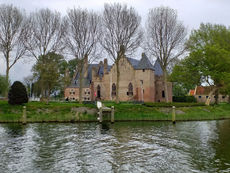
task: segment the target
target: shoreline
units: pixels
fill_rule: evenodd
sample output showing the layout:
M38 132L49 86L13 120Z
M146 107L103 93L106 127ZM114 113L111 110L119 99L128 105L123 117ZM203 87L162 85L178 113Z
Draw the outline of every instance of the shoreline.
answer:
M5 101L0 101L0 123L23 123L23 106L26 106L26 123L81 123L100 122L97 120L98 114L98 110L96 109L96 105L92 104L66 103L64 102L52 102L48 105L44 103L38 102L30 102L24 105L16 105L14 106L10 105ZM124 103L116 104L113 102L104 102L105 106L109 107L114 106L115 108L115 122L132 122L145 121L150 122L165 121L172 122L172 109L168 104L160 103L162 104L156 103L139 104L131 103ZM206 106L199 104L179 103L170 103L171 105L175 105L177 106L175 110L176 114L176 121L198 121L217 120L230 119L230 104L224 103L218 105ZM109 113L107 117L103 112L103 122L110 121Z
M113 124L117 122L117 123L126 122L173 122L169 120L118 120L113 123L112 123L108 120L104 121L101 123L98 121L91 120L86 120L84 121L27 121L26 124L23 124L24 123L21 121L7 121L9 122L0 121L0 124L22 124L24 125L31 124L37 124L48 123L53 124L51 123L64 124L70 124L87 123L97 123L101 124L104 123L108 123ZM211 121L226 120L230 119L230 118L221 118L219 119L196 119L180 120L176 120L176 122L184 122L201 121Z

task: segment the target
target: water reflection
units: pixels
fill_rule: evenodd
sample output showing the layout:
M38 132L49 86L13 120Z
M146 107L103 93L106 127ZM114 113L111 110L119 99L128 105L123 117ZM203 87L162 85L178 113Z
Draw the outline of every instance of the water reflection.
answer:
M96 123L64 124L30 124L25 126L18 124L0 124L0 172L83 172L230 172L230 132L230 119L225 121L179 122L175 125L167 122L155 122L117 123L113 124L107 123L100 124Z

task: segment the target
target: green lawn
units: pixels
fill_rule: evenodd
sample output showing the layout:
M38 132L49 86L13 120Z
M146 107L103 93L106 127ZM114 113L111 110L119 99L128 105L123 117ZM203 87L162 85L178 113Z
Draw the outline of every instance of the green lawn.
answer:
M115 121L130 121L167 120L171 120L171 106L176 106L176 120L208 120L230 118L230 104L225 103L217 105L207 106L202 105L204 104L188 103L171 103L167 104L161 103L154 103L136 104L128 102L123 102L119 104L115 104L114 102L104 102L105 105L109 107L114 106L115 108ZM93 104L81 104L74 102L66 103L68 102L50 102L48 105L44 103L40 102L30 102L25 105L27 109L27 122L64 122L87 121L97 121L97 113L91 114L84 112L76 115L76 111L73 109L83 107L87 109L94 109L96 112L96 106ZM14 106L10 105L5 101L0 101L0 122L21 122L22 116L23 105L18 105ZM110 116L105 116L103 120L108 120Z

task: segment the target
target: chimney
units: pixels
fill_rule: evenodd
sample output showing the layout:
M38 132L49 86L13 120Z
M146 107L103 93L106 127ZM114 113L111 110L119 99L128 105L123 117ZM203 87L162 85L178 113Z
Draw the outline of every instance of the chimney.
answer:
M107 74L108 72L108 63L106 57L104 60L104 74Z
M146 56L144 52L142 54L142 58Z

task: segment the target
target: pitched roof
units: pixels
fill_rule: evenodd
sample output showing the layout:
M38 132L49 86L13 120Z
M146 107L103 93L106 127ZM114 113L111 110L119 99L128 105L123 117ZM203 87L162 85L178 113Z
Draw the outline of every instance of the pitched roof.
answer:
M211 91L213 88L213 86L198 86L196 87L196 91L195 95L208 95Z
M151 63L148 58L145 54L146 53L142 53L142 57L138 64L137 69L145 69L148 70L146 69L154 70L154 67Z
M163 75L163 72L158 59L156 61L153 67L152 63L149 60L147 56L143 53L142 52L142 56L141 60L137 60L132 58L127 58L127 59L136 71L137 70L144 70L142 69L150 70L154 70L156 75L160 76ZM91 83L92 79L92 71L93 67L97 68L97 73L101 78L104 74L104 66L99 64L89 64L88 66L88 70L87 77L83 79L83 87L89 87ZM79 74L77 73L75 77L72 81L70 86L68 87L74 87L79 88L79 84L78 80L79 78ZM108 71L110 71L112 67L111 65L108 65Z
M191 89L190 91L189 89L189 94L190 96L194 96L195 94L195 89Z
M135 69L137 69L139 62L140 61L132 58L127 58L128 60L134 68Z
M155 75L160 76L164 75L163 74L163 71L161 67L159 59L158 58L155 62L154 67L155 71Z
M89 64L88 67L87 77L83 79L83 87L85 88L90 86L92 79L92 71L93 67L98 68L97 74L98 72L99 77L102 77L104 74L104 66L100 66L100 64ZM70 86L68 87L73 87L78 88L80 87L79 80L78 82L79 78L79 74L78 72L72 81ZM112 66L108 65L108 70L109 72Z

